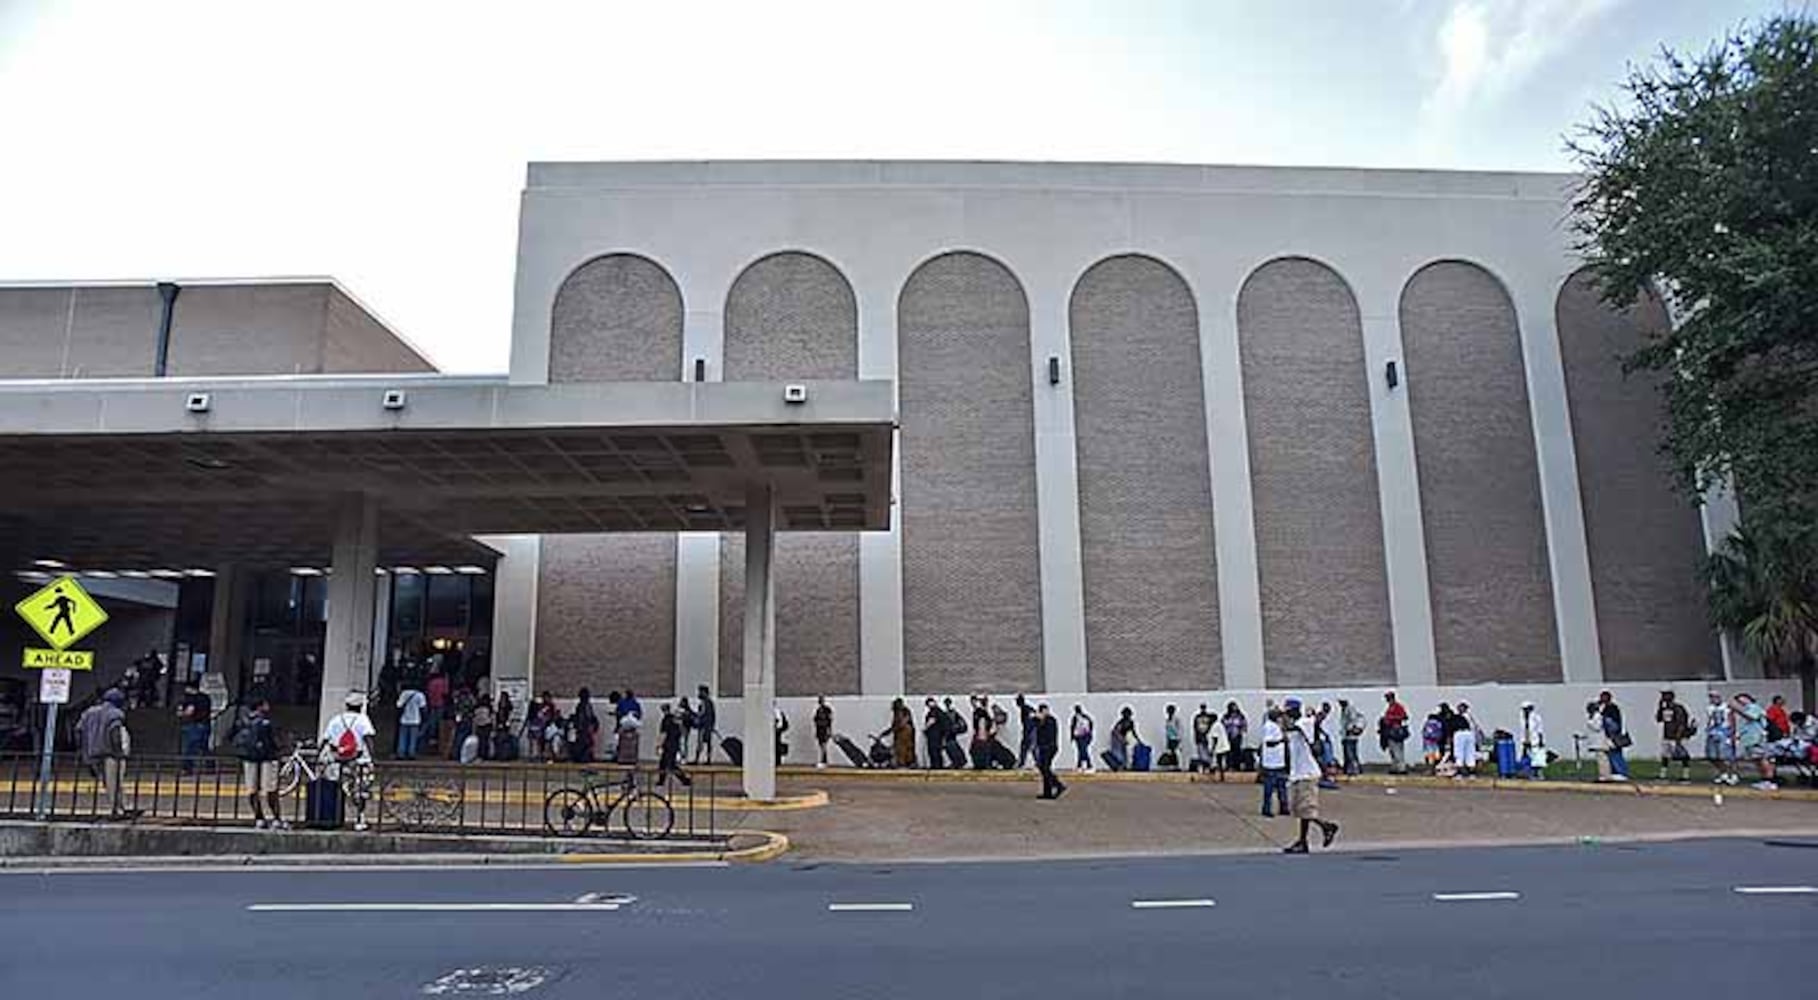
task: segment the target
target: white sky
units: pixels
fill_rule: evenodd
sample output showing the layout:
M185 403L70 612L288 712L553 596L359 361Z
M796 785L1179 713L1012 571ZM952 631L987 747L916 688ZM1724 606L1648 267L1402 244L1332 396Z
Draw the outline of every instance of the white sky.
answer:
M1648 59L1661 45L1698 49L1731 27L1786 6L1777 0L1123 0L1119 2L795 2L648 0L632 3L153 0L77 3L0 0L0 280L334 275L450 372L506 369L518 199L527 160L687 158L998 158L1564 170L1563 137L1595 101L1610 100L1628 62Z

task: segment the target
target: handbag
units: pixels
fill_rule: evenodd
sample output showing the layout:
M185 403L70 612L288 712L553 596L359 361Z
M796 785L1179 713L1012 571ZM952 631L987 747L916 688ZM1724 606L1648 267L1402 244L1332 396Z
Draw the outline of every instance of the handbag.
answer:
M1633 745L1633 740L1631 736L1625 732L1617 732L1609 736L1611 745L1617 749L1625 749Z

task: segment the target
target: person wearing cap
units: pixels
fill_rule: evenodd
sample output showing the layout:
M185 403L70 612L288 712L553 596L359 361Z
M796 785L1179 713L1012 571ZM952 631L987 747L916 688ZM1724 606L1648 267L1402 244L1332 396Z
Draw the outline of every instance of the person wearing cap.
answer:
M350 692L344 702L344 711L330 719L322 734L323 753L326 764L325 775L340 781L345 797L355 806L355 831L367 830L365 813L373 782L371 744L377 732L364 710L366 701L361 692Z
M1547 763L1547 752L1545 744L1545 730L1543 718L1532 701L1523 701L1520 706L1521 714L1521 726L1518 736L1521 756L1520 765L1523 772L1533 779L1544 780Z
M101 782L108 802L111 817L120 818L126 814L123 803L123 781L126 762L130 752L130 737L126 728L124 707L127 697L117 688L109 688L99 701L85 710L78 720L77 726L81 759Z

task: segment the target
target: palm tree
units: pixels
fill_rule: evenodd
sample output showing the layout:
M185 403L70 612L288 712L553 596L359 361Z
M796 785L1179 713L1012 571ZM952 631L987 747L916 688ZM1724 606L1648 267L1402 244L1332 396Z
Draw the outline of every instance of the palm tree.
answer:
M1745 652L1763 664L1771 676L1799 676L1802 682L1802 699L1809 707L1814 701L1814 667L1818 662L1818 527L1801 518L1745 517L1742 523L1705 562L1704 572L1710 615L1715 626L1736 636Z

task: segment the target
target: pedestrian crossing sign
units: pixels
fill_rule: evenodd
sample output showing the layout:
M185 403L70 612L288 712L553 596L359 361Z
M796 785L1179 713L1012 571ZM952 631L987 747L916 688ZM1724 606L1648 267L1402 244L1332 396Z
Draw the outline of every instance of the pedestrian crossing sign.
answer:
M16 612L53 648L60 651L79 640L107 621L108 615L84 589L74 576L67 575L54 580L15 605Z

